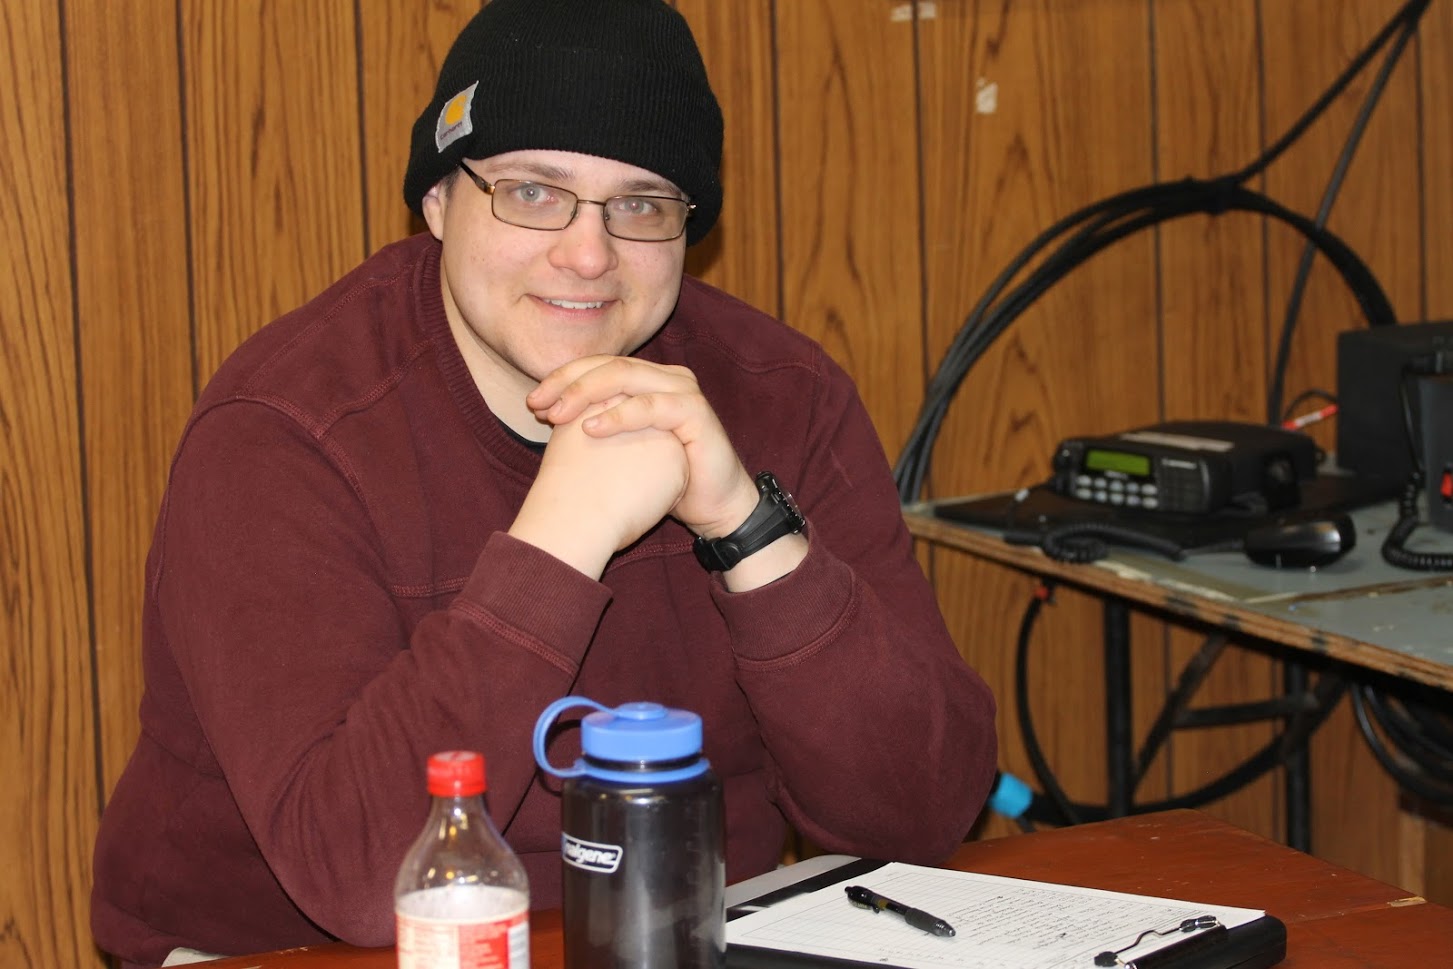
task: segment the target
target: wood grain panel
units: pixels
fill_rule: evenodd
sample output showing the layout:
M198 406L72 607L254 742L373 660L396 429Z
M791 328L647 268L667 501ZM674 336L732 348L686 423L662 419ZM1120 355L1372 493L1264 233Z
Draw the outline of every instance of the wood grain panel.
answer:
M676 0L675 6L691 25L724 116L725 128L722 173L724 195L723 212L716 227L705 241L688 251L687 271L767 312L781 316L778 232L778 164L774 89L772 0ZM816 178L815 172L785 171L786 186Z
M0 276L0 549L0 646L0 771L11 783L0 809L0 964L18 968L99 965L88 934L90 859L99 803L94 758L91 646L86 597L85 530L71 272L68 266L65 86L62 29L55 3L0 4L0 80L7 95L0 99L0 232L6 257Z
M426 228L421 219L413 215L402 200L402 185L409 158L412 125L431 98L440 69L451 44L471 17L481 9L481 0L434 0L428 3L374 2L362 3L359 27L363 108L361 133L366 177L367 249L371 253L385 244Z
M1259 218L1229 212L1222 217L1190 216L1163 222L1158 231L1162 285L1161 331L1166 419L1264 420L1267 365L1262 230ZM1155 21L1157 164L1160 179L1169 182L1187 176L1209 178L1241 170L1261 153L1260 78L1256 52L1257 26L1255 0L1184 0L1157 5Z
M1424 271L1422 305L1417 307L1422 318L1428 320L1453 320L1453 212L1453 4L1432 3L1424 15L1419 35L1418 55L1421 107L1419 130L1423 154L1422 198ZM1405 313L1415 308L1409 303Z
M137 714L141 694L140 623L145 559L170 457L193 400L186 220L174 6L147 3L131 8L100 0L72 0L66 18L73 147L74 249L86 441L86 474L92 544L91 565L98 691L98 722L104 791L111 791L139 733Z
M1038 233L1079 208L1118 192L1153 180L1146 8L1133 0L1107 0L1071 5L1037 2L975 6L939 4L937 18L923 23L924 156L929 350L935 368L952 334L992 280ZM1059 281L1017 319L969 374L945 425L931 488L936 495L980 491L1043 480L1055 444L1067 434L1110 430L1157 416L1153 239L1145 233L1125 240Z
M1038 4L993 17L974 4L941 4L936 19L920 23L920 58L927 338L930 373L937 367L952 336L989 281L1049 220L1045 180L1032 170L1026 138L1037 140L1044 106L1033 91L1033 71L1022 59L1035 53L1029 37ZM998 569L977 560L936 549L930 557L939 603L962 654L992 687L998 701L999 765L1043 791L1029 770L1013 691L1015 635L1037 583L1030 577ZM1000 448L989 454L984 435L1007 432L1011 417L999 410L999 394L960 391L934 451L933 493L951 494L993 490L1042 473L1047 451L1016 460ZM1081 724L1086 734L1104 728L1101 708L1082 695L1065 702L1066 689L1058 688L1049 707L1031 697L1039 728L1065 720ZM1093 624L1096 614L1090 602L1061 596L1053 613L1075 608L1081 621ZM988 838L1014 831L1010 822L986 812L977 833ZM1078 796L1088 797L1085 779L1093 771L1072 769L1064 778ZM1100 677L1092 656L1073 668L1072 678ZM1046 619L1035 637L1032 658L1042 670ZM1048 737L1052 767L1064 771L1064 751ZM1036 420L1037 408L1026 408L1025 420ZM1006 52L1005 36L1018 41Z
M479 0L201 0L139 5L87 0L0 3L1 230L8 259L0 281L0 642L0 771L22 779L0 815L0 967L101 966L88 937L89 863L97 809L135 735L140 565L166 464L193 389L247 333L309 298L374 248L413 229L398 194L410 129L450 41ZM924 377L989 281L1039 231L1079 206L1131 186L1239 164L1255 131L1270 139L1302 111L1399 4L1399 0L957 0L674 0L695 29L726 116L726 206L718 232L689 255L690 270L820 338L859 380L892 458L918 407ZM1052 445L1066 435L1202 413L1258 419L1261 384L1302 244L1290 231L1233 218L1189 221L1124 242L1060 283L1001 338L966 382L939 443L934 494L981 492L1042 479ZM1406 319L1453 318L1453 110L1453 5L1438 2L1377 113L1331 222L1370 262ZM1453 881L1448 820L1400 794L1374 763L1344 710L1315 740L1314 847L1327 858L1447 901ZM1094 801L1104 797L1099 605L1085 594L1063 590L1034 634L1034 711L1072 795ZM931 565L959 646L999 693L1005 764L1029 777L1010 693L1012 639L1035 582L1023 573L938 550ZM1267 175L1269 193L1300 211L1313 212L1371 73ZM1315 273L1293 351L1288 393L1331 381L1334 333L1364 323L1325 265ZM1142 726L1192 638L1136 616L1136 719ZM1245 737L1183 737L1153 783L1172 791L1225 766ZM1277 811L1276 790L1258 791L1211 810L1262 833ZM1244 656L1215 679L1208 697L1257 692L1266 673ZM1249 92L1252 53L1260 55L1261 86Z
M1446 904L1453 899L1453 818L1446 810L1427 819L1414 815L1411 823L1416 824L1422 835L1423 855L1420 866L1424 882L1416 887L1426 897L1441 904Z
M1406 230L1418 224L1418 196L1417 121L1416 59L1410 49L1380 100L1331 213L1329 228L1355 249L1372 268L1404 322L1418 317L1422 258L1416 233ZM1311 0L1262 0L1267 137L1278 137L1322 92L1402 4L1394 0L1377 0L1333 6ZM1314 217L1355 116L1372 82L1375 62L1314 125L1266 172L1266 193L1296 211ZM1335 390L1335 336L1340 330L1368 325L1334 268L1318 258L1306 290L1288 368L1287 398L1311 386ZM1273 341L1279 335L1305 239L1276 221L1270 224L1268 243L1269 311Z
M905 438L922 392L919 380L921 317L914 112L913 20L893 17L898 4L800 0L777 6L778 92L784 318L818 341L855 379L888 453L895 453Z
M920 24L924 208L928 343L932 367L992 279L1042 230L1081 206L1152 179L1147 6L1114 0L1069 5L1037 0L1012 4L939 3L936 17ZM1157 407L1152 238L1144 234L1125 241L1060 281L1002 334L964 379L935 449L930 491L938 495L984 492L1044 480L1053 448L1061 437L1153 420ZM1105 792L1100 608L1095 600L1064 591L1035 635L1035 703L1049 758L1073 798L1103 802ZM1000 700L1001 762L1014 772L1029 777L1011 695L1013 632L1029 592L1025 580L955 556L938 555L933 570L946 616L965 657L988 678ZM1137 655L1134 691L1139 696L1159 695L1164 675L1157 655Z
M1367 260L1399 312L1417 311L1422 259L1416 235L1407 230L1418 222L1416 135L1416 79L1414 59L1404 59L1382 98L1335 204L1329 226ZM1345 705L1320 731L1313 744L1313 849L1321 856L1384 880L1397 879L1397 790L1365 749ZM1272 138L1286 129L1402 4L1395 0L1374 0L1333 6L1317 0L1277 0L1262 3L1266 128ZM1367 325L1335 271L1319 259L1306 291L1287 372L1288 398L1308 387L1335 388L1335 334L1342 329ZM1266 174L1266 193L1296 211L1313 214L1373 74L1367 72ZM1304 240L1291 230L1272 228L1268 235L1269 311L1274 341L1281 325Z
M282 313L295 308L357 264L364 255L358 77L353 0L317 0L305 4L276 0L183 0L184 88L195 293L197 369L204 380L242 339Z
M1160 335L1165 419L1264 421L1266 379L1264 250L1261 221L1247 214L1229 213L1222 216L1190 216L1163 222L1157 231L1160 280ZM1260 153L1260 83L1255 0L1181 0L1156 5L1154 23L1156 155L1158 179L1167 182L1188 176L1208 178L1240 170ZM1171 791L1182 794L1226 773L1271 740L1273 726L1262 724L1176 732L1163 761ZM1195 708L1274 696L1281 692L1279 666L1255 651L1226 648L1194 699ZM1267 777L1243 792L1206 806L1208 812L1269 837L1283 836L1278 777ZM1206 630L1173 625L1166 627L1174 678L1205 642Z

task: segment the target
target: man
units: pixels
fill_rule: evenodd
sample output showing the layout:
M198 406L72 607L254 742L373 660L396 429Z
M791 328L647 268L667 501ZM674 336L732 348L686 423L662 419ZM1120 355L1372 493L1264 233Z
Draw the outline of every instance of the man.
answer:
M426 813L423 766L433 751L468 747L486 754L490 809L530 874L533 907L559 905L559 798L532 763L530 731L546 704L572 692L609 705L648 699L701 714L709 759L726 788L728 881L767 871L779 859L788 823L823 848L928 863L943 859L968 832L984 800L996 760L992 697L952 646L903 526L884 454L849 378L809 339L682 273L686 246L707 235L720 209L721 114L686 22L661 0L493 0L460 34L415 130L404 194L430 231L382 250L310 303L259 331L225 362L198 402L175 457L147 568L141 741L103 817L92 918L98 943L132 965L157 965L176 946L230 954L339 939L368 946L392 942L391 879ZM574 732L551 747L554 762L573 758Z

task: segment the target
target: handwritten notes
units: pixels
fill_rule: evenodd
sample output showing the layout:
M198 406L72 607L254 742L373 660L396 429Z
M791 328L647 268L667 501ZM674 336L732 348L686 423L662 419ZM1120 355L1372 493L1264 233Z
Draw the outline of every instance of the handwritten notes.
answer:
M855 907L847 899L841 882L727 923L727 943L912 969L1064 969L1093 967L1096 954L1130 945L1148 929L1171 929L1192 916L1213 915L1229 929L1261 917L1260 911L893 863L850 880L949 921L958 933L952 938L937 937L910 927L902 919ZM1123 956L1128 959L1180 941L1185 935L1150 936Z

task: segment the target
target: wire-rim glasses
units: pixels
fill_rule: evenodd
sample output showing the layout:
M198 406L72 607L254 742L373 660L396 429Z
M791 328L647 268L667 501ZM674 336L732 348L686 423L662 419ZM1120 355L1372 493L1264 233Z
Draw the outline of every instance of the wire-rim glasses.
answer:
M459 166L482 192L490 196L493 215L499 220L514 226L545 231L560 231L573 223L582 204L601 205L604 227L611 236L629 241L665 242L681 237L695 205L679 198L649 195L617 195L602 201L585 199L566 189L534 181L514 179L501 179L491 182L478 175L461 159Z

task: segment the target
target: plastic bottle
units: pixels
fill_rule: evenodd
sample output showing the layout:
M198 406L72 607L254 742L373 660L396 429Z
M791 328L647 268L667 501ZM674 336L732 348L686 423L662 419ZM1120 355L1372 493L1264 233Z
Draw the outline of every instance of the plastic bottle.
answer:
M402 862L394 887L399 969L529 969L529 890L525 869L501 836L484 807L485 767L482 754L471 751L449 751L430 756L427 769L428 789L432 799L428 821Z
M535 757L543 770L564 778L562 794L562 911L566 969L721 969L725 963L724 869L724 814L721 785L702 755L702 724L698 715L652 703L629 703L613 709L580 697L566 697L547 707L537 722L534 737ZM548 764L544 747L548 728L563 709L583 705L597 709L581 721L582 759L564 771Z

